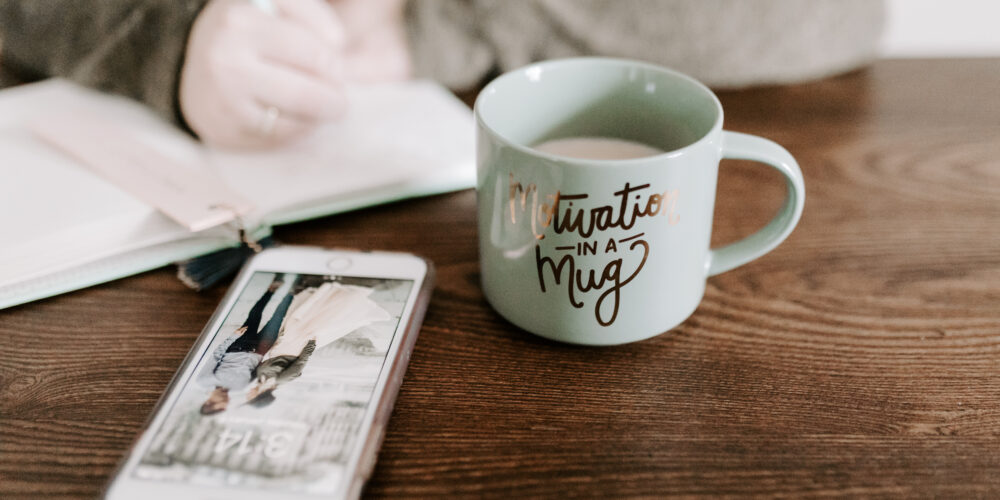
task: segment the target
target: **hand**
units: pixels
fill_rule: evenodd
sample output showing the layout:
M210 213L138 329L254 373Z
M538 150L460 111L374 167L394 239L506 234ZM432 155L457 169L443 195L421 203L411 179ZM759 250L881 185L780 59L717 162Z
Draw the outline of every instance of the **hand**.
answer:
M274 0L277 11L274 15L263 12L245 0L211 0L196 20L190 34L180 83L179 96L181 110L189 126L205 143L232 148L254 148L274 146L306 134L321 122L337 118L343 111L346 103L342 85L342 53L345 35L335 11L322 0Z
M264 394L272 391L276 389L277 383L276 377L271 377L273 378L258 379L257 383L249 390L246 397L246 401L251 402Z
M364 83L368 83L405 80L412 76L412 62L408 46L403 14L405 0L328 0L330 5L335 9L344 26L346 37L344 60L344 75L347 80Z

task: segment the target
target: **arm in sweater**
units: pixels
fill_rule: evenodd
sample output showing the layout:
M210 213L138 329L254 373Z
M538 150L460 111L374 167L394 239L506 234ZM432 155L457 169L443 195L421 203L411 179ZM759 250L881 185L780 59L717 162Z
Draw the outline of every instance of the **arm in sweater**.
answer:
M177 91L189 30L207 0L0 0L0 37L3 41L0 56L0 70L8 78L26 82L51 77L63 77L89 87L133 98L146 104L164 118L175 123L182 123L177 98Z

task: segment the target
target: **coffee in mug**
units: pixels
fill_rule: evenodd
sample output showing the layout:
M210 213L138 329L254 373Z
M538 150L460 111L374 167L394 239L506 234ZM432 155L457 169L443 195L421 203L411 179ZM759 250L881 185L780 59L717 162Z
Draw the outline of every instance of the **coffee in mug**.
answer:
M549 140L533 146L536 150L554 155L575 158L606 160L616 160L638 158L656 155L664 151L645 144L621 139L602 137L572 137L566 138Z
M660 335L684 321L701 302L707 277L738 267L770 251L788 236L801 216L805 195L802 175L794 158L784 148L764 138L722 130L723 111L717 98L706 86L676 71L640 62L605 58L578 58L537 63L500 76L484 88L474 105L477 128L477 194L481 275L485 298L505 318L529 332L563 342L596 345L621 344ZM787 182L787 196L778 214L762 229L740 241L718 248L709 248L718 168L721 158L747 159L778 170Z

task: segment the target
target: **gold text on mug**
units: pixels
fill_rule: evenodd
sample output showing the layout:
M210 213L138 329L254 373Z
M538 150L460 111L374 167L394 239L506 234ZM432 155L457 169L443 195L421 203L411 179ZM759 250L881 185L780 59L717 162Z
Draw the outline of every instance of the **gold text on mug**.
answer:
M626 181L622 189L612 193L615 203L586 208L580 206L591 196L586 193L564 194L558 191L541 196L535 183L523 183L515 179L512 172L509 176L508 194L509 217L513 225L527 216L536 241L544 239L546 229L551 227L554 234L572 233L583 239L574 244L553 247L556 252L569 252L555 259L543 253L542 245L536 242L535 257L540 290L546 294L546 270L550 271L555 286L565 284L570 304L576 308L584 307L583 299L577 296L593 291L601 291L596 301L594 313L598 323L603 326L611 325L618 316L621 288L634 279L642 269L650 252L649 245L642 232L622 238L603 236L599 234L610 229L631 230L640 218L662 215L670 226L677 224L680 218L676 211L679 189L669 189L661 192L652 190L649 183L634 186ZM635 269L623 278L622 267L624 263L619 251L619 245L627 252L642 251L641 259ZM608 254L611 258L598 267L583 270L575 257Z

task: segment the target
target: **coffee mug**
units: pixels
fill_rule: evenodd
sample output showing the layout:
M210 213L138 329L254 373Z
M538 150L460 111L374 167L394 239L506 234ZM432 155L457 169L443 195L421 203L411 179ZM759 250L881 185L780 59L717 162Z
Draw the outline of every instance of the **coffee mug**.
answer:
M704 85L682 73L640 62L606 58L576 58L541 62L504 74L487 85L476 99L478 226L482 285L487 301L506 319L529 332L562 342L592 345L612 345L647 339L674 328L694 312L704 293L707 277L735 268L769 252L787 237L801 216L805 194L802 174L794 158L782 147L764 138L722 130L723 110L717 97ZM774 168L784 176L788 192L779 213L763 228L743 240L718 248L709 248L719 162L722 158L752 160ZM579 158L539 151L534 145L561 138L589 138L643 144L662 152L657 154L624 159Z

